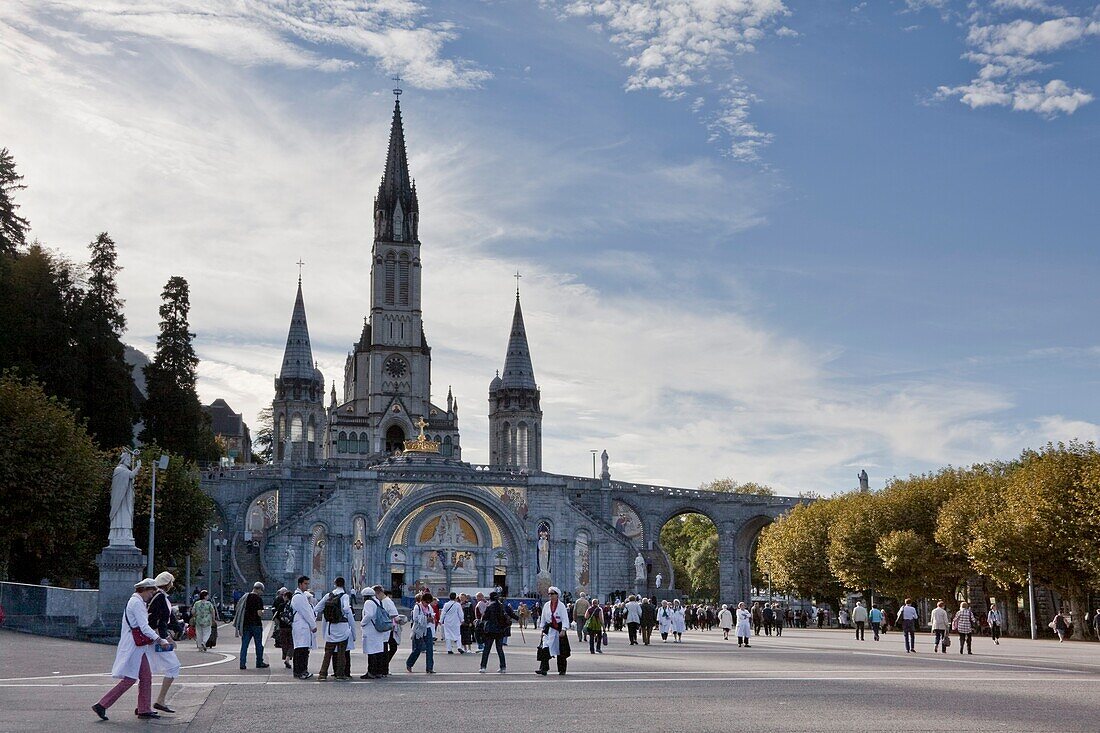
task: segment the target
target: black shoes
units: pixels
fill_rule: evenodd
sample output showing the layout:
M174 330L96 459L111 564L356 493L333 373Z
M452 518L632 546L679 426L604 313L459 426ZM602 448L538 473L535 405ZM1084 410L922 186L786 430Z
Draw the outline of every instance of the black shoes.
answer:
M135 714L138 718L143 719L158 719L161 717L158 713L153 711L140 713L135 709Z
M269 668L270 666L268 663L264 662L261 662L257 663L256 668L259 669Z
M312 678L314 674L307 672L305 673L300 675L296 675L296 678L300 680L307 680Z
M284 660L284 665L286 669L291 669L292 667L291 662L288 660Z
M547 676L548 675L548 671L539 669L541 670L536 670L536 674L543 676Z
M108 717L106 714L106 710L103 706L97 703L92 706L93 710L101 720L108 721Z
M173 714L177 712L166 705L158 703L154 703L153 707L155 709L166 713Z

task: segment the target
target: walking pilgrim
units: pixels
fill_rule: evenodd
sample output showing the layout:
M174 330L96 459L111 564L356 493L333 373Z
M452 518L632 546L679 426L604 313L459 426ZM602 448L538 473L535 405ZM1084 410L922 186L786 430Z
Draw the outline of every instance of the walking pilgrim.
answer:
M364 602L361 615L362 641L362 652L367 655L367 671L360 679L379 679L385 677L385 659L388 654L387 644L390 638L393 627L393 621L381 602L377 598L374 588L363 588Z
M663 642L667 644L668 635L672 628L672 617L670 605L667 600L662 600L660 610L658 613L658 627Z
M744 646L749 649L749 638L752 631L751 626L752 616L751 612L747 609L744 602L739 602L737 609L737 621L736 634L738 638L738 647Z
M674 637L674 643L682 643L682 635L686 628L685 611L681 603L680 599L674 599L670 612L671 620L671 631Z
M440 619L443 627L445 647L448 654L454 654L456 649L459 654L465 654L466 652L462 645L462 626L464 615L463 610L456 593L452 591L449 595L449 599L442 609Z
M318 677L322 681L326 680L330 661L333 665L334 679L340 681L351 680L351 675L348 648L356 642L355 621L351 606L350 598L345 589L345 581L343 577L337 577L334 582L334 588L317 602L315 613L322 617L322 633L325 643L325 651Z
M293 656L293 674L297 679L304 680L310 679L313 675L308 670L308 663L310 651L316 644L316 617L314 607L309 595L310 577L302 575L298 578L297 587L291 598L290 605L294 612L292 626Z
M567 661L570 651L568 636L569 620L566 604L560 600L560 590L552 585L548 590L550 599L543 606L539 624L543 634L537 655L541 666L535 673L544 676L548 674L550 657L556 657L558 675L566 675Z
M151 708L151 664L154 642L168 648L172 642L159 636L149 623L147 604L152 598L157 589L156 581L146 578L135 585L133 594L128 601L121 620L120 635L111 675L120 681L91 708L103 721L108 719L106 712L129 688L138 682L138 700L135 714L140 718L160 718L159 714Z
M730 631L734 625L733 614L729 609L728 604L723 604L718 615L718 622L720 627L723 632L723 639L728 640Z
M174 576L167 572L162 572L154 579L158 589L149 603L149 623L161 638L169 639L176 624L171 603L167 595L174 585ZM152 708L169 714L176 712L165 704L168 692L174 681L179 675L181 664L174 650L174 645L169 648L154 645L152 673L163 675L160 693Z

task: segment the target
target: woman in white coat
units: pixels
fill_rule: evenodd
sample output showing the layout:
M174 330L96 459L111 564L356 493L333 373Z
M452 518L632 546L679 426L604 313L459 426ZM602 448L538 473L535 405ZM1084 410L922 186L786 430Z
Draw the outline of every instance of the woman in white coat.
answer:
M728 640L730 631L734 626L733 614L727 605L723 604L718 616L719 627L723 630L723 639Z
M674 638L674 643L681 643L683 634L686 628L685 611L679 599L674 599L670 612L672 625L671 628Z
M139 686L137 707L134 713L140 718L157 718L161 717L151 708L151 664L154 642L170 647L170 641L161 638L148 622L147 604L157 590L155 580L147 578L135 585L135 591L128 601L121 622L120 636L111 675L121 681L91 708L103 720L107 720L106 710L118 700L136 681ZM134 638L134 629L149 640L149 644L138 646Z
M751 634L751 626L752 614L746 607L745 602L739 602L737 610L737 626L736 631L738 639L738 647L744 646L749 649L749 638Z
M544 603L539 621L539 628L543 630L543 636L539 648L546 651L540 652L540 667L535 673L545 676L549 673L549 657L556 657L558 675L566 675L567 661L570 652L568 640L569 619L566 604L560 600L560 590L552 585L548 590L550 600Z
M663 643L667 643L668 635L672 628L672 619L671 608L667 600L661 600L661 607L658 612L658 622L659 630Z
M312 596L309 592L310 578L302 575L298 580L298 586L291 598L290 603L294 613L292 625L293 653L293 673L296 678L302 680L310 679L313 675L308 670L308 663L310 651L316 644L317 623L315 609Z

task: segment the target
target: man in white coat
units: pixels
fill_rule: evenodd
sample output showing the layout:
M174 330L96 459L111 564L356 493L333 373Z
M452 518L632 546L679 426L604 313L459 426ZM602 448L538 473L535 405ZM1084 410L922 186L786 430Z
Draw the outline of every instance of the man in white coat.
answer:
M392 659L396 652L401 639L401 627L407 620L405 616L400 615L394 602L387 594L381 585L376 584L372 589L375 594L375 598L380 602L394 624L385 646L386 652L382 659L382 677L388 677L390 673L389 666Z
M559 675L566 675L567 660L570 653L567 630L569 626L568 612L565 603L560 600L560 590L552 585L548 591L550 600L543 605L538 627L543 630L543 637L539 647L546 651L540 652L540 667L535 673L545 676L549 673L549 657L555 657Z
M337 577L334 582L334 589L321 598L315 606L317 615L322 619L322 633L325 643L325 652L318 676L318 680L326 680L330 661L333 661L334 679L343 681L351 679L348 648L356 642L355 621L351 606L350 598L345 589L344 577Z
M310 650L315 646L316 624L315 610L309 594L310 577L302 575L298 579L297 588L292 596L290 603L294 613L292 626L293 648L293 673L295 678L302 680L310 679L313 675L308 670L308 665Z
M448 654L454 654L454 648L461 654L466 653L461 644L461 628L464 612L455 592L449 593L449 599L441 610L441 621L444 633L445 647Z
M169 640L161 638L148 622L147 604L157 591L156 582L148 577L135 585L134 593L128 601L121 623L120 637L111 674L120 681L91 708L103 720L107 720L106 710L118 700L136 681L139 685L137 707L134 712L138 717L148 719L161 717L151 708L151 662L155 643L166 647L172 645ZM150 642L139 647L135 641L133 629Z

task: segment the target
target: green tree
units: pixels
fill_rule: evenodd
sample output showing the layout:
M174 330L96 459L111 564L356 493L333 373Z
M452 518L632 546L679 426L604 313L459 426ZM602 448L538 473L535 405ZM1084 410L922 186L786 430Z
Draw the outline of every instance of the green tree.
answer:
M253 460L262 463L271 463L274 452L273 436L274 431L273 408L269 405L261 409L258 415L258 429L253 440L252 450Z
M762 530L756 549L756 564L771 576L773 587L783 592L801 597L835 601L842 595L843 586L832 571L828 560L829 534L841 504L836 499L823 499L811 503L797 505L789 512Z
M193 347L194 334L189 330L189 286L184 278L176 276L169 279L162 293L160 332L153 361L144 368L147 396L143 411L145 426L141 436L142 442L157 444L172 452L194 461L214 461L221 455L206 415L201 408L196 389L198 360Z
M29 222L17 213L19 206L14 200L13 193L26 188L22 183L23 177L18 174L13 156L7 148L0 148L0 255L11 255L26 244L26 234L29 229Z
M0 577L37 583L43 576L57 582L70 581L79 576L94 552L87 530L89 519L96 507L109 471L109 465L73 412L56 398L47 395L39 383L21 380L9 371L0 375ZM105 542L108 535L103 534L99 539Z
M206 537L206 530L215 511L213 501L202 491L196 466L178 454L169 454L168 468L157 472L156 518L154 562L157 569L177 569L182 566L186 557L195 553L200 542ZM153 463L166 451L155 445L144 445L141 450L142 468L135 480L135 492L134 535L139 547L147 548Z
M702 484L699 489L710 491L760 496L776 496L776 491L769 486L753 482L739 483L733 479L728 477L713 480Z
M134 384L131 367L124 361L125 346L120 338L126 323L122 310L123 302L118 293L116 277L119 270L115 244L105 231L89 244L90 256L87 272L87 288L80 305L77 331L80 347L81 388L80 411L87 418L89 431L104 450L132 444L136 411L133 404Z
M673 580L679 588L697 597L716 598L718 589L718 536L717 529L711 520L702 514L688 513L673 518L666 522L660 533L660 544L671 560L675 579L669 579L670 585Z

